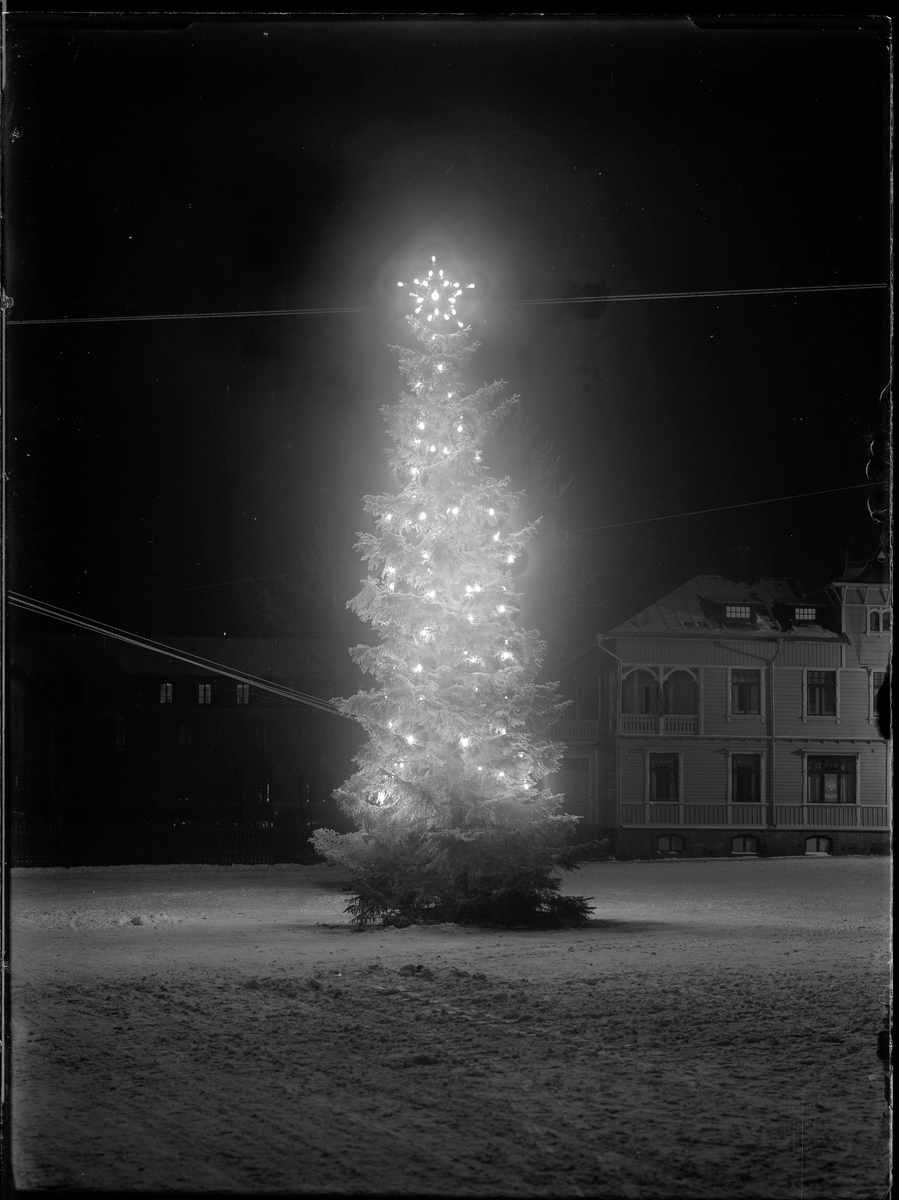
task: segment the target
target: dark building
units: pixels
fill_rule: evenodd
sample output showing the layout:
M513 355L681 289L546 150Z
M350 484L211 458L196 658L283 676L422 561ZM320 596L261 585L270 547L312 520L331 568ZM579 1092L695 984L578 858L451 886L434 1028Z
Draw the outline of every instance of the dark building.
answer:
M98 635L62 635L29 637L14 648L10 663L9 778L13 817L32 820L105 821L248 819L292 821L298 829L323 824L340 828L342 818L331 798L332 789L348 776L359 737L355 723L276 693L280 687L329 700L327 672L318 661L315 641L296 638L168 638L166 645L176 652L218 665L219 671Z
M812 593L787 580L766 578L749 585L719 576L698 576L612 630L567 663L563 675L563 692L574 701L570 718L557 725L556 734L567 748L557 786L590 833L609 838L620 856L840 853L886 852L889 845L891 786L890 749L878 726L878 695L884 688L891 644L891 595L886 562L883 556Z

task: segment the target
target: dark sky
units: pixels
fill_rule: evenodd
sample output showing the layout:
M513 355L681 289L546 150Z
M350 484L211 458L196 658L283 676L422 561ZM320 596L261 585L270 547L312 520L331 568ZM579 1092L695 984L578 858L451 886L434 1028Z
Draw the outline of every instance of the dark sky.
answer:
M293 571L312 521L328 517L349 535L363 527L362 494L389 489L380 405L394 402L402 384L389 344L409 341L395 284L439 248L478 289L471 315L480 345L470 386L505 378L573 478L566 519L577 530L865 482L865 433L878 425L887 371L887 291L612 302L596 317L573 305L527 307L524 301L606 291L622 294L880 283L886 280L887 40L874 26L743 29L670 21L203 21L168 30L29 18L9 15L5 152L6 290L16 301L10 320L357 306L363 313L99 324L14 325L6 330L10 586L37 598L146 634L263 632L250 587L227 582ZM597 603L583 636L609 627L696 573L725 571L742 543L764 571L821 583L873 535L862 490L590 533L586 564L599 575Z

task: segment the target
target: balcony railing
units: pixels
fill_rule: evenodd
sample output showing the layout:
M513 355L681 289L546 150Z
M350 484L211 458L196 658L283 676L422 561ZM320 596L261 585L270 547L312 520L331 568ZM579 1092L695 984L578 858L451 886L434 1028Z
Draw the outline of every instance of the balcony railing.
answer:
M592 743L597 741L599 721L594 719L564 719L552 725L551 734L554 740L570 743Z
M699 730L699 718L697 714L680 715L633 714L620 714L620 733L626 734L664 735L675 736L697 734Z
M831 829L844 828L889 829L888 810L886 806L842 805L827 804L825 805L775 805L774 810L774 823L776 827L797 828L826 828Z
M663 803L626 803L621 805L621 821L623 826L667 827L672 826L765 828L765 808L761 805L735 804L684 804L667 802ZM776 805L774 809L774 826L781 828L802 828L835 829L844 828L889 829L887 806L821 805Z
M621 809L621 819L624 826L671 826L765 828L764 806L760 805L696 804L682 804L673 802L641 804L622 804Z

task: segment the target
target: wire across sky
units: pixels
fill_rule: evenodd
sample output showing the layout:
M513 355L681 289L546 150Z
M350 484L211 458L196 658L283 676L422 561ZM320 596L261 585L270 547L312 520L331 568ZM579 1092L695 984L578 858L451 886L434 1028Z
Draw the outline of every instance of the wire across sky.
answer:
M885 283L835 284L801 286L666 292L578 297L562 297L486 302L480 306L485 308L612 303L616 302L774 295L861 291L887 288ZM378 311L378 306L345 306L260 310L243 310L191 313L172 313L110 316L15 319L6 318L6 326L137 322L175 320L232 319L257 317L332 315Z

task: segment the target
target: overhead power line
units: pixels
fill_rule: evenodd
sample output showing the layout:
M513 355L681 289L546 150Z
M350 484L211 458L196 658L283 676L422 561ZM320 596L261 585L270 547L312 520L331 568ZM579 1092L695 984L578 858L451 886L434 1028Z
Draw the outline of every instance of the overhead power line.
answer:
M884 485L874 482L860 484L803 493L699 510L631 521L572 531L576 533L586 533L602 531L640 524L651 523L730 510L739 508L756 506L862 488L880 487Z
M228 677L283 698L291 700L336 715L342 715L337 707L329 702L294 689L235 669L205 658L82 616L71 611L32 598L10 590L7 595L11 605L129 644L142 649L184 662L210 672Z
M482 308L592 304L670 299L685 299L859 291L883 289L888 285L884 283L836 284L801 286L685 291L575 297L563 297L484 302ZM7 326L138 322L176 320L232 319L251 317L329 315L367 312L388 311L377 306L334 306L262 310L243 310L190 313L170 313L135 315L22 319L7 319Z
M572 531L574 533L586 533L604 531L639 524L650 523L730 510L736 508L749 507L832 493L869 487L883 487L879 482L868 483L828 489L730 505L613 524ZM220 587L259 583L275 579L288 579L300 573L295 571L262 577L247 577L235 580L196 585L135 594L142 597L176 594L196 590L204 590Z

